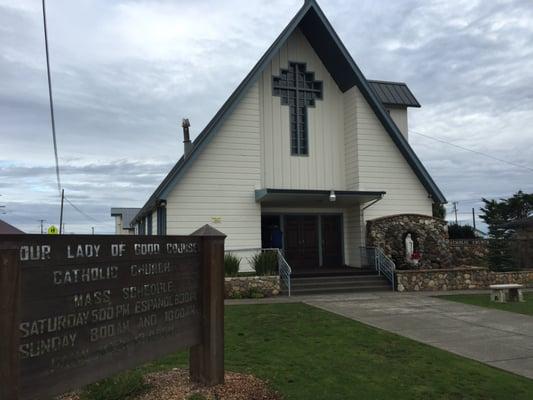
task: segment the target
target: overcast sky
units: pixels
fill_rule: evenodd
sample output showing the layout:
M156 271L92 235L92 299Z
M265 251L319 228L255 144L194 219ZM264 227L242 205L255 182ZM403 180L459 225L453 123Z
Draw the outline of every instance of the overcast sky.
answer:
M113 232L110 206L141 207L182 152L180 121L185 115L191 119L193 138L200 131L302 5L303 0L278 0L170 1L48 0L49 37L61 176L68 198L93 219L88 219L67 205L65 214L66 232L89 233L93 225L98 233ZM459 201L460 219L467 219L472 207L479 207L479 197L507 197L518 190L533 191L533 171L481 157L412 133L419 132L533 168L533 0L401 0L374 0L364 1L322 0L320 5L367 78L407 82L423 108L410 110L411 144L449 201ZM0 0L0 203L7 212L0 217L28 232L38 232L40 219L46 219L45 225L59 222L59 208L50 125L41 6L41 0Z

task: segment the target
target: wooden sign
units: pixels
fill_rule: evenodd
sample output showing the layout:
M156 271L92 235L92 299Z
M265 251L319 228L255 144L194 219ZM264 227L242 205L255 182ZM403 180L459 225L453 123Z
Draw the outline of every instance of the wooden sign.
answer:
M0 237L0 369L0 400L41 399L79 387L184 348L191 348L191 378L206 385L223 382L223 234L209 227L204 227L196 236L174 236L14 235Z

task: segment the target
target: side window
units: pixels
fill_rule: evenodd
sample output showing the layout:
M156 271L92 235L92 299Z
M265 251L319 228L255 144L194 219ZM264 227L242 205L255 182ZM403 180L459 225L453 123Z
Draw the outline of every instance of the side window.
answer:
M152 235L152 214L151 214L146 217L147 225L147 233L148 235Z
M166 208L164 207L160 207L158 208L157 209L157 234L160 235L166 235Z

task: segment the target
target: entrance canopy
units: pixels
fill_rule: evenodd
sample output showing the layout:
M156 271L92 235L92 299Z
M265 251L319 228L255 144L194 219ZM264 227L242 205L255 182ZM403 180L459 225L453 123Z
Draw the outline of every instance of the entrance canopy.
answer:
M334 208L351 206L381 199L386 192L384 191L372 191L316 190L286 189L276 189L267 188L255 190L255 200L265 206L280 206L285 207L289 206L308 207L330 207Z

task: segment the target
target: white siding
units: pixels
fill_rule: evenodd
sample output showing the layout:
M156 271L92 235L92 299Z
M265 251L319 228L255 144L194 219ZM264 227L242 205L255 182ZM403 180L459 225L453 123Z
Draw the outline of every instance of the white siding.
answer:
M396 108L388 108L389 113L395 123L399 129L406 139L408 139L408 112L406 107L398 107Z
M345 186L343 96L338 87L302 33L297 29L291 36L265 69L259 81L262 124L262 186L269 188L315 189L343 189ZM279 76L281 68L287 68L289 61L306 63L307 70L315 73L315 79L323 81L323 100L316 100L316 107L308 107L308 124L309 156L290 156L289 106L281 105L279 96L272 96L272 76Z
M344 215L345 259L346 264L353 266L358 266L360 262L360 247L363 243L363 239L361 219L361 210L360 206L354 206L345 210Z
M359 190L382 190L387 192L385 196L381 201L367 209L364 214L366 220L388 215L404 213L418 213L428 215L432 214L432 202L427 192L374 113L358 89L354 89L353 94L356 98L357 112L356 118L357 122L357 149L359 180Z
M227 235L226 249L253 247L261 247L260 207L255 201L254 190L260 187L260 124L258 86L255 83L223 124L218 132L214 133L211 140L194 160L167 198L167 234L189 234L205 224L210 224Z
M356 101L355 86L343 94L344 112L344 147L345 165L346 187L347 190L357 190L359 185L359 176L357 150L357 124Z
M122 216L117 215L117 216L113 217L115 218L115 234L120 235L118 234L123 234L122 220Z

